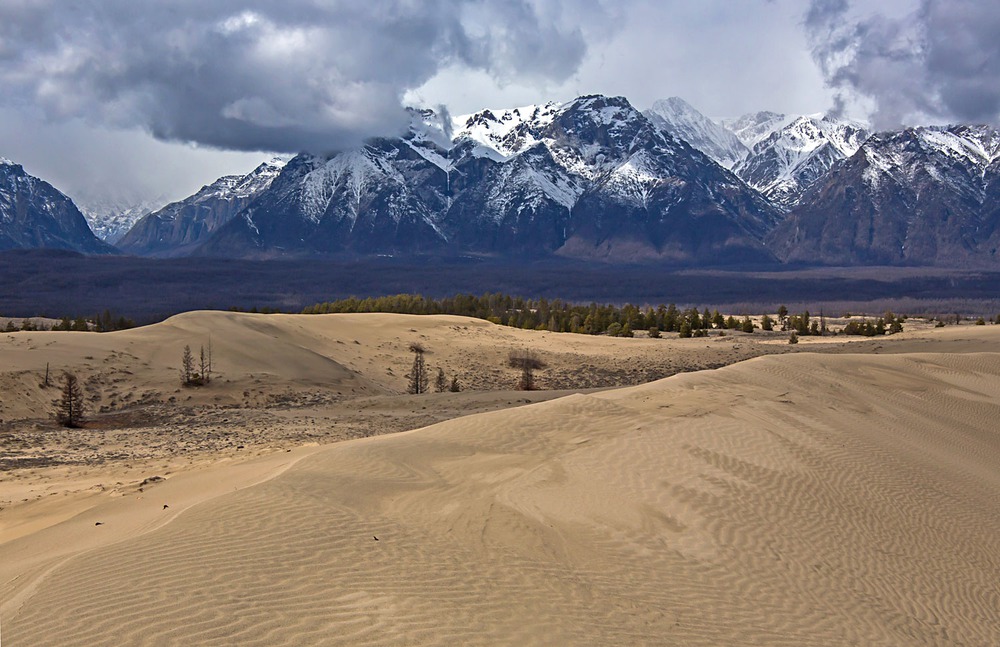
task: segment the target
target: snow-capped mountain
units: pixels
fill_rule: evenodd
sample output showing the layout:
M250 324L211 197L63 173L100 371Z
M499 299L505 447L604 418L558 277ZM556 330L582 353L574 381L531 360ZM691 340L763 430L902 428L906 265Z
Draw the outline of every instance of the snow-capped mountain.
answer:
M733 132L708 118L678 96L655 102L651 108L643 113L654 124L706 154L726 169L731 169L749 154L750 150Z
M770 236L772 246L782 258L795 261L854 264L934 264L950 266L997 264L1000 245L1000 132L989 126L913 127L900 132L880 133L869 138L855 155L837 164L819 183L806 193L787 218Z
M870 134L865 126L857 122L821 117L802 116L794 119L756 142L750 155L736 165L734 172L750 185L760 191L780 208L787 210L796 204L800 196L815 182L826 174L835 162L853 155ZM755 122L758 126L747 126L755 135L764 130L763 124L775 124L783 121L776 117Z
M202 242L212 233L233 217L259 194L264 191L279 174L285 163L282 158L275 158L261 164L248 174L225 176L204 187L195 194L183 200L172 203L142 217L119 240L118 247L128 253L146 255L181 255Z
M64 249L90 254L104 254L115 253L114 248L98 239L90 229L84 217L72 200L46 182L25 172L22 166L0 157L0 250L27 248L43 248Z
M410 133L404 137L375 139L361 149L323 158L303 154L290 162L271 186L202 246L197 253L217 255L254 255L372 253L395 254L420 253L515 255L559 254L566 256L621 260L654 259L673 261L759 259L771 257L759 242L778 218L768 203L710 158L658 128L621 97L586 96L562 105L553 103L508 110L487 110L446 123L431 111L414 111Z
M163 206L167 201L162 198L145 199L136 197L131 198L123 197L104 197L91 200L84 198L78 198L74 199L94 233L101 239L111 244L116 244L141 218Z

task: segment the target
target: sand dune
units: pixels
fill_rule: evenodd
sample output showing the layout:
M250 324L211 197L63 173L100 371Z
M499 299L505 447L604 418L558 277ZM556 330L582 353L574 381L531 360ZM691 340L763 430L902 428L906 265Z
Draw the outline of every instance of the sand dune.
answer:
M313 442L324 443L421 427L460 415L559 397L563 392L645 382L679 372L723 365L765 353L786 352L789 346L773 346L753 337L717 339L618 339L511 329L463 317L427 317L382 314L306 316L194 311L148 327L115 333L27 332L0 335L0 542L95 504L94 497L118 496L150 475L171 476L182 470L223 459L238 459ZM63 370L73 371L83 384L89 422L85 431L63 430L51 420ZM463 393L405 395L413 342L422 343L432 380L439 368L460 381ZM216 375L209 388L183 388L178 380L183 346L211 347ZM543 391L527 394L511 392L520 377L505 361L511 349L535 349L550 365L536 376ZM45 366L49 367L53 385L43 389Z
M165 523L139 522L162 512L162 496L108 500L105 508L0 545L0 616L6 645L258 645L367 644L996 645L1000 637L1000 354L979 351L998 346L996 331L969 327L941 336L946 353L795 355L767 357L627 389L568 397L515 409L460 418L411 432L334 444L251 472L264 481L236 490L206 492ZM65 552L46 561L44 545L62 545ZM120 535L94 541L121 524Z

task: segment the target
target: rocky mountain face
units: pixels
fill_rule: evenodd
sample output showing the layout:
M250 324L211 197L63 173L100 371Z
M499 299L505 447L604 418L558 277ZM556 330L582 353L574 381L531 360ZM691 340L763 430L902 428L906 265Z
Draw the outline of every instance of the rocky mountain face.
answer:
M260 165L249 174L223 177L186 199L172 203L141 218L121 237L117 244L120 249L131 254L157 256L176 256L183 255L206 240L211 234L230 220L271 184L280 172L285 163L279 159L273 159Z
M706 117L692 106L679 97L673 97L655 102L651 108L643 113L655 125L703 152L725 168L731 169L744 159L750 152L749 148L730 130Z
M780 217L766 200L704 154L659 128L621 97L586 96L567 103L477 113L446 123L431 111L414 111L411 131L403 137L376 139L362 149L327 157L301 155L290 162L266 191L198 248L197 254L261 257L310 254L477 254L511 256L555 255L616 261L718 262L772 259L761 241Z
M25 172L23 167L8 160L0 158L0 250L36 248L65 249L87 254L104 254L115 253L115 249L97 238L89 227L83 215L71 200L48 183Z
M1000 262L996 249L1000 248L1000 132L988 126L916 127L899 132L873 135L853 157L838 163L809 190L788 216L769 236L770 246L783 260L832 264L935 264L945 266L991 265Z
M781 119L765 119L742 130L757 140L748 156L735 165L734 172L750 185L760 191L779 208L787 210L793 207L805 191L828 172L834 163L854 154L870 134L862 124L855 122L805 116L795 118L767 135L758 138L766 126L781 123Z

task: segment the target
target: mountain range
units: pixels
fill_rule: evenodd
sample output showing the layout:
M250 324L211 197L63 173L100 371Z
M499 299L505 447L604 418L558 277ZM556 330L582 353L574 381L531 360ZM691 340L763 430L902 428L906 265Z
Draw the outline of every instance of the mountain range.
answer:
M529 258L556 256L613 263L726 264L785 262L831 264L924 264L959 266L994 265L1000 235L998 130L985 126L921 127L873 135L864 123L821 115L786 115L761 111L732 120L712 121L678 97L657 101L648 111L638 111L625 98L590 95L566 102L478 112L453 118L428 110L410 110L410 128L400 136L374 138L361 148L328 155L301 154L289 160L269 160L245 176L224 176L192 196L143 215L117 243L121 252L138 255L274 258L436 255ZM50 215L69 199L52 189L51 202L28 202L6 182L0 186L0 239L7 247L58 246L93 254L114 251L66 218L55 220L69 227L58 236ZM18 194L20 219L7 215ZM33 208L44 226L30 223Z

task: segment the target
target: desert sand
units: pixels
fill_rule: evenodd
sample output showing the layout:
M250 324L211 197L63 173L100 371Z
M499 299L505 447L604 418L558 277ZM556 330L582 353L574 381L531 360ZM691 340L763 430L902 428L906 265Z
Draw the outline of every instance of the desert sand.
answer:
M973 645L1000 645L1000 326L960 326L847 343L810 339L793 347L759 335L704 339L612 339L511 330L464 318L369 315L309 317L191 313L148 328L118 333L19 333L3 336L3 470L0 483L0 625L6 645L282 645L357 644ZM41 418L53 391L38 386L39 364L75 369L87 381L94 406L106 408L91 429L59 431ZM402 396L412 341L427 345L431 371L441 366L475 391ZM176 387L181 348L206 344L209 330L219 376L204 390ZM535 348L550 364L538 380L555 391L509 392L517 377L502 361L511 348ZM663 375L673 376L624 389L599 390Z

